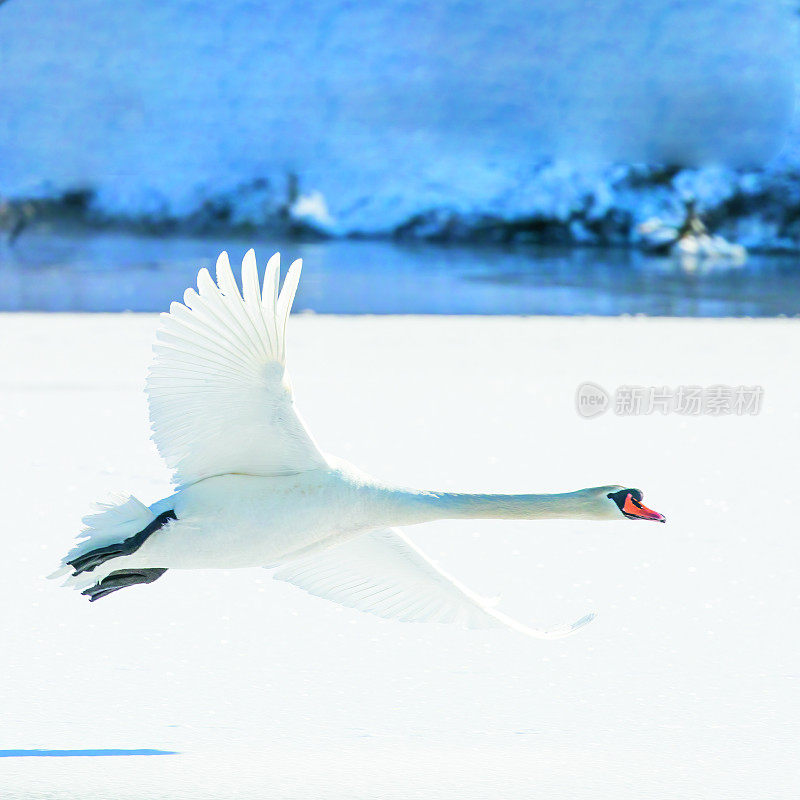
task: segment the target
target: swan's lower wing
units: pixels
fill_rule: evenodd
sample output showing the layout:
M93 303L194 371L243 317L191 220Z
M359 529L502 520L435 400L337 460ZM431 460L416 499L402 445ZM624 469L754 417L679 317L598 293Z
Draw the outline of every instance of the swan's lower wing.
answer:
M278 570L273 577L293 584L316 596L385 618L409 622L453 623L468 628L489 628L506 627L536 638L559 638L570 634L593 619L594 615L590 614L575 622L548 629L539 629L528 627L492 608L490 601L477 595L441 570L398 530L386 529L364 535L289 563Z

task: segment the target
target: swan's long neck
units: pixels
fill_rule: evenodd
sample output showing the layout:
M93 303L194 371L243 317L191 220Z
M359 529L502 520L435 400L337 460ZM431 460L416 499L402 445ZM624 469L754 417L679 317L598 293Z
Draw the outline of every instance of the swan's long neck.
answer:
M598 505L596 494L591 489L559 494L526 494L512 495L490 494L471 494L393 490L387 498L390 513L397 517L390 522L394 525L406 525L442 519L562 519L602 519L605 515Z

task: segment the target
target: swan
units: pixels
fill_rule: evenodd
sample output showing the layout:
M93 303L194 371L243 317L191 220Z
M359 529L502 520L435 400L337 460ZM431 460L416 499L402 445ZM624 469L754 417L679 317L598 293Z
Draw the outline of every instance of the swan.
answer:
M507 616L438 567L397 528L440 519L491 519L666 520L642 504L641 491L615 484L558 494L492 495L410 490L378 481L341 459L323 454L296 409L286 365L286 326L300 276L302 260L292 262L279 294L280 254L274 254L267 264L263 286L259 282L255 253L251 248L243 258L241 293L224 251L216 261L216 283L206 268L199 270L196 291L191 288L162 315L146 386L153 440L167 465L174 471L175 493L148 506L129 495L98 506L82 520L86 526L52 578L67 576L65 583L93 602L125 587L154 582L170 569L239 568L261 566L276 570L273 576L320 597L379 616L404 621L454 623L471 628L506 627L536 638L557 638L571 633L591 620L594 614L552 629L531 628Z

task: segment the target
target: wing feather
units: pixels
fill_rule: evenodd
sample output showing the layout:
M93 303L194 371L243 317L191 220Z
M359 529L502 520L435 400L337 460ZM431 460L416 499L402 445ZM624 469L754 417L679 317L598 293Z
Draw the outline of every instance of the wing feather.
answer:
M439 568L398 530L385 529L358 537L288 563L274 573L274 578L295 585L313 595L381 617L408 622L455 623L467 628L509 628L535 638L555 639L568 635L593 619L594 615L590 614L575 622L544 630L528 627L493 608L490 601L477 595Z
M266 310L265 318L274 356L278 359L278 338L277 317L276 313L279 283L279 254L275 254L270 259L267 265L262 292L262 303Z
M295 297L298 286L302 264L302 260L297 260L290 265L281 291L278 297L275 317L278 327L278 334L279 348L278 359L283 360L285 356L284 350L285 346L285 332L291 307Z
M263 475L283 475L326 466L326 462L295 409L285 365L285 343L286 323L298 284L301 262L293 262L278 301L279 255L275 254L268 263L263 289L259 284L255 255L251 249L243 260L241 293L225 253L216 262L216 284L206 268L198 272L197 289L186 289L184 303L172 302L169 313L163 314L154 349L155 357L146 382L153 439L179 484L185 485L213 475L236 473Z

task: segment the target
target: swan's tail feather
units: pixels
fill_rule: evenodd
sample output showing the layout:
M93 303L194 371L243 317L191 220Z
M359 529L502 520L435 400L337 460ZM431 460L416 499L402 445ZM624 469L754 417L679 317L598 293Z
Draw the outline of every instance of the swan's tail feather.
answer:
M69 576L63 585L82 590L98 581L98 575L88 572L78 575L73 575L74 570L71 562L93 550L125 541L151 524L156 518L149 508L132 496L119 496L112 502L95 504L92 512L84 517L82 521L86 527L79 534L75 545L62 560L59 568L47 577L53 579Z

